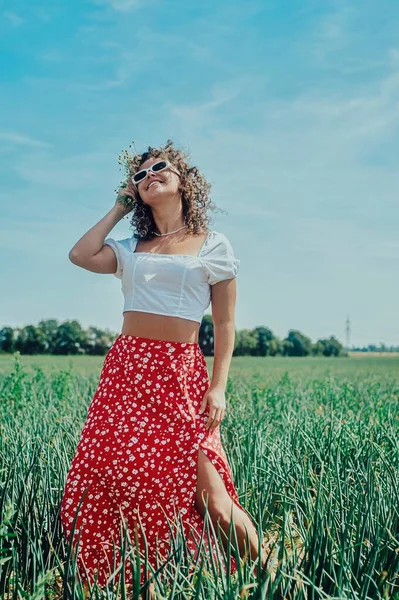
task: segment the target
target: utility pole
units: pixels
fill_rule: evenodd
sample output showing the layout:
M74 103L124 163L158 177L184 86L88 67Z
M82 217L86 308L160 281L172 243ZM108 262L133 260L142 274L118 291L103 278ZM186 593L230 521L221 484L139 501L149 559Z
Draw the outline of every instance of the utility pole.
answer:
M351 333L349 316L347 316L345 328L346 340L346 350L349 351L350 341L350 335Z

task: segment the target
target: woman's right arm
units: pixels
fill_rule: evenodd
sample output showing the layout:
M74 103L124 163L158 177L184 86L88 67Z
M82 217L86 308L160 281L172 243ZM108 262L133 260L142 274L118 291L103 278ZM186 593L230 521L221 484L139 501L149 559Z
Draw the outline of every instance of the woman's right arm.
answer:
M126 207L120 202L121 195L128 195L133 197L134 189L128 185L127 188L121 188L114 206L104 217L81 237L69 252L69 258L73 264L93 272L100 273L115 273L117 266L117 262L115 254L112 248L103 244L109 233L122 218L132 211L132 206Z

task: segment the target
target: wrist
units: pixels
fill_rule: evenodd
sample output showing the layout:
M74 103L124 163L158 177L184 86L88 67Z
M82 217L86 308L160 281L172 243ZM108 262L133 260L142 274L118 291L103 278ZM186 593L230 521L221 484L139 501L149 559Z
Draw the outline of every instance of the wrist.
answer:
M111 213L114 214L118 221L131 211L131 209L129 209L121 203L122 202L117 201L111 210Z
M222 381L213 381L212 379L210 386L211 389L216 390L220 390L224 392L226 389L227 383L226 383Z

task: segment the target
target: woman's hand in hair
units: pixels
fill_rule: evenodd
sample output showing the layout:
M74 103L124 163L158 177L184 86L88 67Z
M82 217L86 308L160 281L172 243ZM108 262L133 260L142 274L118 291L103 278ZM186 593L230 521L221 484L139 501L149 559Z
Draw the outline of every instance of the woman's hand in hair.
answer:
M138 191L136 185L131 181L129 180L119 189L115 205L116 206L123 211L125 215L132 211L133 205L138 199Z

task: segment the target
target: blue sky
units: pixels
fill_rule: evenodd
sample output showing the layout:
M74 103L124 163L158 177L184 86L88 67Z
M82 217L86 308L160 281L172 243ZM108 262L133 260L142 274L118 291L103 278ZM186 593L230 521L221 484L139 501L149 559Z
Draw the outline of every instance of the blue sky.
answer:
M345 317L351 318L351 345L374 343L399 344L399 236L398 104L399 82L399 6L397 2L291 1L203 1L199 3L152 0L67 0L43 4L17 0L0 3L1 90L0 99L0 190L1 212L0 258L4 285L0 300L0 326L35 324L42 318L77 319L82 324L121 330L123 300L119 279L89 272L70 263L68 253L77 240L112 208L122 175L117 156L134 140L138 151L165 143L168 138L190 152L191 162L199 167L212 184L212 201L227 213L214 213L212 228L226 233L240 261L236 315L237 329L266 325L282 338L294 327L315 340L333 335L345 343ZM123 219L108 235L120 240L132 234L128 219Z

